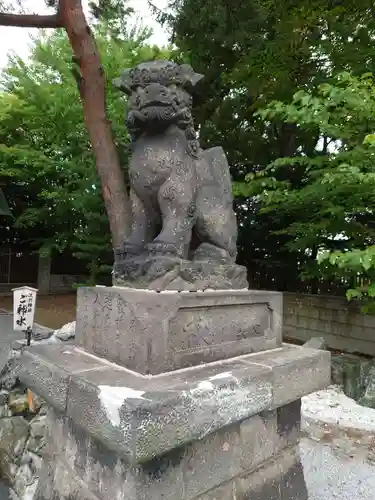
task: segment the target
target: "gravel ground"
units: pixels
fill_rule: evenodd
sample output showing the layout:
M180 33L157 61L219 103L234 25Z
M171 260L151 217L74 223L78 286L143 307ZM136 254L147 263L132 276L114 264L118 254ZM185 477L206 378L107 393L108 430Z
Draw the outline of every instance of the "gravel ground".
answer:
M361 406L352 399L346 396L340 387L336 386L331 386L324 390L316 392L302 398L302 416L305 425L314 424L322 427L327 427L336 426L343 430L351 430L355 429L356 431L371 434L375 433L375 410Z
M342 448L334 447L328 443L316 442L308 438L303 438L300 445L302 464L303 462L305 479L309 495L309 500L374 500L375 496L375 465L366 460L366 453L359 449L353 452L353 443L348 443ZM349 456L347 452L347 448L351 448L352 452Z
M300 448L306 482L309 493L309 500L375 500L375 411L361 406L346 396L339 387L332 386L325 390L314 393L302 399L302 430L308 437L302 439Z

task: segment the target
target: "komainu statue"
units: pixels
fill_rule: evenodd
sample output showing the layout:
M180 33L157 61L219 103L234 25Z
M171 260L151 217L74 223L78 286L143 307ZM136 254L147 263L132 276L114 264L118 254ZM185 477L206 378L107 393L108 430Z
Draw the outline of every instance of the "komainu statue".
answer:
M132 232L121 248L115 249L114 284L159 290L247 289L246 269L235 264L236 254L237 225L233 207L229 168L225 154L220 146L203 151L200 147L192 116L192 92L195 85L203 77L187 65L178 65L169 61L159 60L141 64L134 68L126 71L114 81L115 86L129 96L129 108L126 123L132 138L132 154L129 166L130 190L133 212Z

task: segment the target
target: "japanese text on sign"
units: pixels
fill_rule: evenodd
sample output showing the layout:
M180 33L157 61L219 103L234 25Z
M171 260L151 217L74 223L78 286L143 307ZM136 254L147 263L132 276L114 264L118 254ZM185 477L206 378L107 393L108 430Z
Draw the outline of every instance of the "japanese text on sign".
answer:
M13 316L14 314L13 326L14 330L24 330L31 329L33 325L34 319L35 310L36 294L37 290L29 287L22 287L13 290Z

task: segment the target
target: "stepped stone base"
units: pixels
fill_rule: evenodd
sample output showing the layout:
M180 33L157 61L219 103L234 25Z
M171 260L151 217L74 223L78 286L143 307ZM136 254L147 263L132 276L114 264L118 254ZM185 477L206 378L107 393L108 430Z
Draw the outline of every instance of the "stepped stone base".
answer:
M131 466L123 462L117 454L108 450L82 431L70 420L51 412L48 438L50 445L35 500L73 499L78 500L124 499L161 500L193 499L208 500L236 500L240 499L263 500L307 500L307 493L297 448L299 432L299 400L276 410L262 413L209 435L201 440L193 442L146 463ZM63 451L60 443L64 443Z
M324 387L330 383L330 356L327 352L283 344L279 348L153 376L140 374L97 357L75 346L39 346L25 352L20 377L23 382L50 403L48 447L36 498L40 500L275 500L308 500L297 450L300 419L300 397Z
M282 345L282 294L278 292L234 290L196 292L154 291L115 287L85 287L79 289L77 300L76 340L78 345L87 351L142 374L156 374L278 347Z

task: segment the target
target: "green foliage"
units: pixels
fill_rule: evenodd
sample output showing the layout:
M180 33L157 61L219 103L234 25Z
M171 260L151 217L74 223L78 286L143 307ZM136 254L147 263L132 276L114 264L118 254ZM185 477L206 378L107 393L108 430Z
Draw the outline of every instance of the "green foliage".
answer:
M97 0L95 1L89 1L89 8L94 21L98 21L97 29L100 30L101 35L110 37L113 40L120 41L132 39L136 38L140 41L146 41L149 37L151 33L150 29L144 28L138 29L137 25L131 22L131 17L134 13L134 9L129 4L128 0Z
M77 257L88 263L92 281L108 271L108 265L112 259L108 222L102 199L93 156L84 124L81 103L72 70L73 65L70 46L63 31L56 31L51 35L40 35L33 45L30 59L24 60L13 56L2 75L3 91L0 96L0 179L4 185L4 192L12 207L16 222L14 227L6 229L3 243L30 242L41 252L49 253L54 252L73 251ZM111 82L124 68L158 56L159 50L145 44L142 38L134 37L120 41L102 33L103 26L99 23L95 33L105 71L107 83L107 108L124 170L124 179L130 150L130 141L123 122L126 102L120 93L114 89Z
M348 300L356 299L360 299L363 305L363 312L375 312L375 244L363 249L353 249L343 252L338 251L332 252L323 252L318 262L326 264L327 262L335 268L336 273L344 274L351 276L352 288L349 288L346 293Z
M285 220L292 221L279 232L290 237L287 246L292 250L315 249L315 255L321 255L305 272L305 277L318 276L328 277L336 276L349 286L348 298L362 298L373 295L372 283L375 277L375 230L374 219L375 193L375 142L372 132L375 128L375 79L369 73L357 78L346 72L340 74L330 83L321 84L315 91L300 91L295 94L291 103L287 104L278 101L272 102L257 114L264 120L273 122L279 120L296 125L301 131L312 134L318 132L319 141L316 148L308 155L298 151L293 157L279 158L269 164L266 169L254 176L247 176L248 184L240 188L249 195L257 195L261 200L263 213L276 212Z
M295 289L303 272L315 279L321 279L315 265L317 250L314 235L318 232L318 243L325 234L346 231L354 233L354 222L347 223L341 209L336 208L337 199L343 200L350 192L351 184L358 184L360 174L368 174L369 158L358 173L354 168L362 164L353 161L356 154L361 162L364 134L374 133L366 123L359 105L361 96L342 95L345 84L332 80L337 71L346 71L356 76L375 72L375 54L372 40L375 33L375 19L372 2L321 0L289 0L282 2L271 0L257 0L229 3L225 0L175 0L171 2L173 16L162 13L161 19L172 28L174 41L181 53L176 55L192 63L205 77L200 86L195 115L203 147L222 144L230 162L240 228L239 241L239 258L249 269L255 285L283 289ZM326 199L322 208L319 193L307 192L314 173L325 166L325 177L320 189L326 196L336 185L338 175L345 185L331 203ZM329 155L330 166L326 165L327 153L316 153L317 148L333 147L335 138L345 141L339 160ZM360 113L346 123L346 105ZM330 112L329 99L335 108L335 122L333 127L328 118ZM300 200L290 195L294 188L297 192L306 185ZM292 101L294 95L293 107L281 113L281 107ZM284 197L286 208L280 211L278 197ZM345 162L345 148L351 148L351 157ZM340 165L330 178L331 163ZM344 100L342 104L337 103L339 96L334 96L335 88ZM320 84L322 93L317 96L313 92ZM267 105L272 101L279 101L270 110ZM256 176L256 186L246 184ZM303 203L305 195L309 195L309 206ZM271 175L271 168L277 169L277 175ZM324 218L322 223L319 218L322 210ZM258 112L267 107L267 114ZM322 132L327 143L322 144ZM332 223L327 222L332 213ZM368 198L370 189L365 188Z

